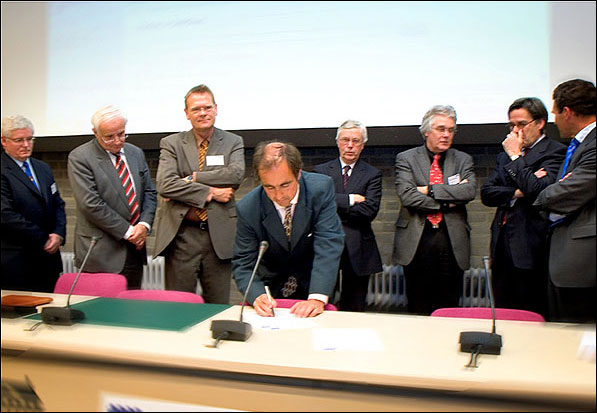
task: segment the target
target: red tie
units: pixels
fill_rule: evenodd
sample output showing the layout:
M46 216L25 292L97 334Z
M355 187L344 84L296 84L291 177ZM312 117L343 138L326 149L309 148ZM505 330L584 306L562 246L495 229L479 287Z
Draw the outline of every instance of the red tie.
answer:
M443 174L439 166L439 162L440 155L435 153L431 166L430 170L430 174L429 185L439 184L443 184ZM436 213L428 214L427 218L435 228L442 220L443 218L443 212L438 212Z
M121 155L116 155L116 162L115 167L122 184L128 203L131 216L130 224L135 225L139 219L140 215L140 211L138 203L136 199L136 195L130 175L127 167L124 161L120 156Z

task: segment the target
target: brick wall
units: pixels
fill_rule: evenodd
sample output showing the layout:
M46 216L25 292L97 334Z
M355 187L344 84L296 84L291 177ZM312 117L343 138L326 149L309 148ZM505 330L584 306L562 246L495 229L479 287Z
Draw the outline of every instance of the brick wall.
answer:
M413 146L366 146L362 154L362 159L383 171L383 194L380 212L373 223L373 227L382 256L383 264L390 264L393 245L394 226L399 210L399 201L394 183L394 160L396 154ZM455 148L471 154L474 160L478 186L476 199L468 204L469 222L472 228L472 250L471 267L482 267L482 257L488 254L490 235L489 228L495 209L482 206L478 190L494 167L497 154L502 150L501 145L485 145L456 145ZM73 242L75 219L75 204L67 175L67 151L37 152L33 156L49 163L52 169L62 196L66 203L67 221L67 239L62 251L73 251ZM305 170L310 171L314 165L327 161L337 156L337 147L301 147ZM251 161L253 148L246 148L246 168L245 180L237 192L237 201L258 183L254 179ZM158 149L145 149L145 154L154 180L157 170L159 154ZM152 254L154 243L154 234L148 238L148 254Z

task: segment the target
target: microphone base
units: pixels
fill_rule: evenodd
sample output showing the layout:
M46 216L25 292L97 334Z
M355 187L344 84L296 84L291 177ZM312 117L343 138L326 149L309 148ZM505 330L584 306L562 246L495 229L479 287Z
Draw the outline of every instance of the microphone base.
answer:
M44 323L54 325L72 325L86 318L83 311L75 309L68 307L43 307L41 313L41 318Z
M216 339L238 341L245 341L252 335L252 329L250 324L242 321L226 320L214 320L211 324L212 338Z
M461 332L459 341L461 345L460 351L469 353L488 354L498 355L501 354L502 340L501 335L485 332L473 332L469 331L467 332Z

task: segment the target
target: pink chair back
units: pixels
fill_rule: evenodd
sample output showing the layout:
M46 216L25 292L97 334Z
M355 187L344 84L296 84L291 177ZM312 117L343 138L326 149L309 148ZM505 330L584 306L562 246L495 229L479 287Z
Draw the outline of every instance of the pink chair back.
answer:
M431 317L443 317L466 318L488 319L492 319L492 310L488 307L456 307L452 308L440 308L431 313ZM525 310L501 308L496 308L495 311L496 319L501 320L529 321L534 322L546 322L543 316L534 312Z
M73 295L87 295L105 297L116 297L117 294L127 289L127 278L120 274L106 273L81 273L78 281L73 291ZM76 277L76 273L64 273L58 279L54 289L54 293L64 294L68 294Z
M138 300L163 301L183 302L190 303L204 303L204 299L199 295L194 293L188 292L169 290L127 290L119 293L115 298Z
M278 299L274 300L278 303L278 308L290 308L296 303L304 300L278 298ZM337 311L337 308L332 304L329 303L324 306L324 310L327 311Z

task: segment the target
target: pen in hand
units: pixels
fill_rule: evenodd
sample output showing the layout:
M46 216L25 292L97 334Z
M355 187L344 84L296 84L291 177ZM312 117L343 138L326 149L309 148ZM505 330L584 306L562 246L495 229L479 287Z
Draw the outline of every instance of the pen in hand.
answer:
M273 298L272 298L270 290L268 286L265 286L265 290L268 298L271 304L272 302L273 304ZM273 306L271 309L272 313L272 314L275 318L275 314Z

